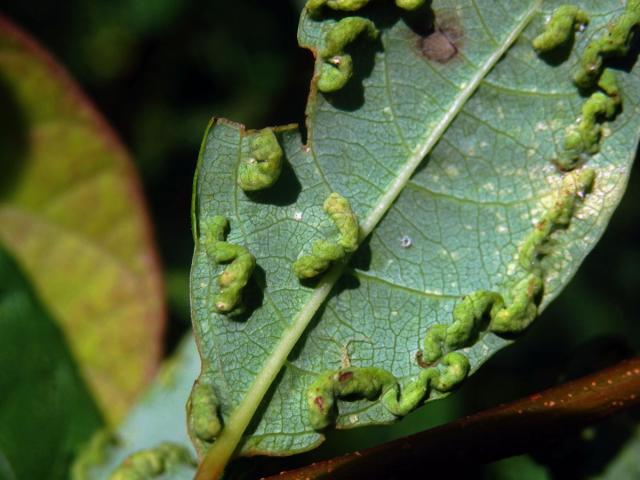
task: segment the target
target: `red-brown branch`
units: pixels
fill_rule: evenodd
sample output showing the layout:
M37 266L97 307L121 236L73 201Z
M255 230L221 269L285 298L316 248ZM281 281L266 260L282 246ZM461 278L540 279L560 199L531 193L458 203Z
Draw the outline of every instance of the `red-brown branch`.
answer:
M640 356L590 375L507 404L501 405L438 427L372 448L324 461L269 477L273 480L309 480L323 478L339 479L386 478L396 475L407 465L447 469L460 465L487 462L530 451L554 438L560 437L634 406L640 404Z

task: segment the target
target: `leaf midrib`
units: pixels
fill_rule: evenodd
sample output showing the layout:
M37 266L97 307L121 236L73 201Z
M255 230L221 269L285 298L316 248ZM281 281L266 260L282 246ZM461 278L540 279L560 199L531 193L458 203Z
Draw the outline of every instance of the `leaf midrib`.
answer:
M304 333L309 324L330 293L334 285L344 270L344 264L336 264L322 277L314 291L292 323L283 333L280 340L254 380L243 399L231 413L221 434L207 452L196 476L196 480L206 480L218 478L222 475L224 468L235 451L246 429L271 385L285 364L290 353ZM435 127L414 150L410 157L369 214L361 224L362 239L368 237L402 191L421 162L432 149L490 71L516 40L537 12L543 0L534 0L531 5L520 18L500 47L488 57L468 82Z

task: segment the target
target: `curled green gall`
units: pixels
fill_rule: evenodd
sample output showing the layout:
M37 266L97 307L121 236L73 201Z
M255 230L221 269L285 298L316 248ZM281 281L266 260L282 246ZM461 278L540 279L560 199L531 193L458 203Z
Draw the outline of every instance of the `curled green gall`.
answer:
M566 43L571 37L574 31L582 29L589 21L588 15L583 11L577 7L572 5L562 5L555 10L546 24L544 31L533 40L532 45L537 52L541 53L553 50Z
M324 6L334 10L343 11L356 11L362 9L368 4L370 0L308 0L305 7L311 14L315 15L319 13ZM425 4L425 0L395 0L396 5L400 8L406 10L414 10Z
M450 391L458 385L467 377L470 370L470 364L466 356L459 352L451 352L444 356L440 363L445 367L442 372L436 367L431 367L421 370L417 376L401 388L398 382L382 394L381 399L383 406L391 413L396 416L405 416L421 404L427 397L431 388L442 393Z
M345 47L352 42L359 36L363 34L372 39L378 38L378 31L370 20L359 17L347 17L337 22L327 33L324 40L324 47L318 52L322 61L317 86L319 90L326 93L336 91L344 87L353 74L353 64L351 56L344 52Z
M242 298L242 291L248 282L256 265L255 258L245 247L225 242L226 234L229 227L229 222L225 217L218 215L210 219L204 226L204 244L207 255L217 264L228 264L218 278L219 289L213 300L215 310L219 313L230 313L239 308Z
M294 262L293 269L296 276L301 279L306 279L313 278L327 270L331 262L341 260L345 255L344 249L338 244L322 240L313 243L310 255L303 256Z
M345 11L356 11L366 6L370 0L308 0L305 7L310 13L314 14L319 13L324 6L334 10Z
M540 261L550 250L548 246L551 235L558 229L565 229L569 226L577 205L592 188L595 178L595 171L591 168L566 174L552 206L525 239L518 253L518 261L520 266L527 274L514 284L509 291L506 300L497 292L479 290L465 296L455 306L453 312L453 322L448 326L440 324L430 327L425 336L423 352L418 360L427 366L441 359L446 352L453 353L457 350L472 346L482 332L490 332L503 336L515 335L525 330L537 316L539 303L544 289L543 273Z
M574 83L581 88L590 88L596 84L601 74L603 66L603 59L610 57L619 57L624 56L628 53L634 29L640 24L640 0L627 0L625 10L615 22L610 25L606 34L590 42L586 48L581 58L578 69L574 76Z
M421 7L425 4L425 0L395 0L396 5L400 8L406 10L410 11L415 10Z
M331 57L323 61L320 68L320 73L317 84L318 90L328 93L340 90L345 86L351 77L353 69L352 62L352 57L348 54L344 54Z
M392 374L383 369L372 367L350 367L335 371L328 371L319 375L307 390L307 401L310 423L314 429L323 429L334 423L337 412L335 403L338 398L351 397L365 398L369 400L375 400L385 391L394 385L396 381Z
M110 449L119 445L119 440L115 434L107 428L94 433L88 443L84 445L75 459L71 467L70 476L70 480L87 480L93 478L92 471L95 467L103 465L106 463Z
M577 124L571 126L567 129L564 141L564 150L555 161L558 168L564 171L569 171L573 169L589 156L599 152L602 129L601 124L601 119L611 119L615 116L619 102L619 96L613 98L599 91L592 94L583 105L582 114ZM617 84L608 83L606 87L616 92Z
M331 262L342 260L347 254L355 252L358 246L359 236L359 227L357 218L351 208L349 201L337 193L332 193L325 201L323 206L324 210L333 222L339 233L337 241L319 240L314 242L309 255L302 256L294 262L293 267L294 272L298 278L303 279L312 278L327 270Z
M613 102L617 106L621 104L620 89L617 80L617 78L613 70L607 68L603 70L603 71L598 82L598 86Z
M406 384L402 389L396 380L393 385L385 391L381 397L381 401L384 407L391 413L396 416L405 416L417 407L427 395L430 388L440 375L439 371L435 367L430 367L419 372L417 377Z
M446 337L447 327L444 325L434 325L428 329L425 337L423 350L421 353L421 361L428 363L434 363L442 357L443 353L443 347Z
M327 33L324 40L324 46L320 51L320 56L325 59L342 54L346 46L354 41L359 35L364 34L371 39L377 38L378 32L372 21L361 17L346 17L337 22Z
M536 225L533 230L525 239L519 250L519 263L522 268L528 271L539 269L539 261L548 251L547 245L551 236L556 230L568 228L578 203L591 191L596 176L595 169L584 169L580 171L575 171L565 175L562 186L557 194L553 205Z
M323 429L333 424L338 413L336 403L337 399L366 399L372 401L378 399L389 412L397 416L404 416L420 405L428 395L430 388L442 392L448 392L464 380L470 371L469 361L462 353L452 352L442 358L441 363L444 367L442 372L434 366L420 371L417 376L401 388L396 378L388 371L374 367L351 367L325 372L319 375L307 390L307 402L310 423L314 429Z
M354 253L358 247L359 233L359 226L357 218L351 208L349 201L339 194L334 192L325 201L323 207L325 211L337 228L339 232L338 244L348 253Z
M480 331L484 330L490 321L504 305L502 297L498 293L482 290L480 290L465 296L454 308L453 315L453 323L446 329L445 343L447 350L454 350L467 347L474 343Z
M198 439L204 442L212 442L218 435L222 427L219 419L218 412L219 405L212 386L195 381L188 403L188 411L189 427L190 433Z
M109 480L150 480L158 477L170 471L177 466L181 464L195 466L196 464L190 453L185 447L172 443L166 442L155 447L137 452L127 457L119 467L111 473Z
M494 314L491 319L489 326L489 331L501 335L512 335L517 334L525 330L535 319L538 313L538 305L543 289L543 279L536 273L532 273L517 283L511 290L511 302L502 308L496 309Z
M594 169L584 169L564 176L563 184L558 194L554 204L547 214L547 217L556 225L564 228L568 227L574 214L576 207L592 189L596 178L596 173Z
M448 326L442 325L436 325L430 328L425 336L423 358L427 362L432 363L442 358L446 358L457 350L472 346L477 340L480 333L489 331L501 335L518 333L526 328L537 316L537 306L542 292L543 284L541 277L536 273L532 273L515 285L510 292L510 302L506 302L500 294L495 292L480 290L467 295L454 307L452 324ZM435 385L436 389L446 391Z
M438 377L434 379L433 386L434 389L440 392L448 392L456 387L468 376L470 369L470 363L467 357L463 354L459 352L450 352L443 357L441 363L445 367L444 371L440 373Z
M283 151L272 129L266 128L254 134L250 135L250 155L242 159L239 165L237 181L239 186L245 191L253 191L265 189L270 187L276 182L280 175L282 168Z

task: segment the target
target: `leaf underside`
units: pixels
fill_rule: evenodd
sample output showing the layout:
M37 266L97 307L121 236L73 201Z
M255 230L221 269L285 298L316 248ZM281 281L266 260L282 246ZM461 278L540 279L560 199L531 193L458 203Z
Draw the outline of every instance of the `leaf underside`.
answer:
M300 132L292 126L277 129L287 164L275 188L249 196L237 187L236 174L246 132L241 125L214 119L206 134L196 175L194 206L195 251L191 277L192 317L203 365L200 382L213 384L227 429L250 403L259 405L241 441L239 455L284 455L311 449L324 439L308 425L305 390L319 372L340 367L347 357L353 366L376 366L391 371L402 383L417 375L416 353L421 349L426 330L435 323L451 324L453 307L463 295L482 289L505 293L515 277L517 249L537 221L550 206L563 178L550 161L562 150L565 128L577 119L583 99L569 79L583 48L622 8L617 0L579 2L592 18L588 30L579 34L569 59L553 66L537 57L530 43L558 2L506 1L433 1L436 24L463 34L456 42L458 53L444 63L427 59L419 47L421 37L390 2L374 2L363 13L381 29L379 42L360 41L354 45L354 76L343 90L325 96L312 89L307 108L307 142L303 145ZM624 109L608 127L602 150L588 161L597 172L595 188L580 207L569 229L554 236L553 251L543 260L546 273L543 308L561 291L602 234L625 189L640 132L640 105L634 92L640 91L640 68L617 72L623 93ZM214 215L224 215L230 220L229 242L246 246L256 257L258 268L245 294L252 314L234 319L216 314L211 304L220 268L211 263L198 242L198 225ZM349 199L367 236L347 268L316 283L299 283L290 266L317 239L331 235L332 225L322 210L323 200L334 190ZM339 401L338 428L385 423L395 419L378 401ZM303 15L299 31L300 45L317 51L334 19L313 20ZM465 352L475 370L508 341L489 332ZM292 349L280 371L267 361L287 343ZM275 375L275 380L264 398L254 382ZM389 196L394 187L402 191L396 199Z

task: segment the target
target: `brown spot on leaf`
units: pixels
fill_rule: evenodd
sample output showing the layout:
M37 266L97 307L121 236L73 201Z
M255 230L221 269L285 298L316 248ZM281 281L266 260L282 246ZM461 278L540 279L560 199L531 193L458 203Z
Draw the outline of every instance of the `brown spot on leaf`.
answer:
M338 378L339 382L343 383L349 380L353 377L353 372L347 372L342 372L340 373Z
M536 229L540 231L544 231L547 227L548 220L547 219L543 219L537 223L535 227Z
M422 368L427 368L431 365L423 359L423 351L419 350L421 351L416 352L415 358L418 365Z
M445 34L439 31L434 31L434 32L421 40L421 50L425 57L431 60L441 63L446 63L457 54L458 50L454 43L449 40Z
M440 15L436 14L436 19L435 23L428 33L420 37L418 42L418 46L423 56L432 61L440 63L447 63L457 55L461 46L464 33L457 17L452 15Z
M324 401L322 396L317 396L314 400L315 405L321 410L323 409L324 405Z

